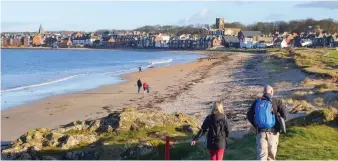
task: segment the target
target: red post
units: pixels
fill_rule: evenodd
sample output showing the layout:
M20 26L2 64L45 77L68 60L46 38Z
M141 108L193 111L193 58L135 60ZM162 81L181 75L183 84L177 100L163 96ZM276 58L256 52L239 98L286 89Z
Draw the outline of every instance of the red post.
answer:
M170 154L170 137L168 136L166 136L166 140L165 151L165 160L170 160L170 156L169 158Z

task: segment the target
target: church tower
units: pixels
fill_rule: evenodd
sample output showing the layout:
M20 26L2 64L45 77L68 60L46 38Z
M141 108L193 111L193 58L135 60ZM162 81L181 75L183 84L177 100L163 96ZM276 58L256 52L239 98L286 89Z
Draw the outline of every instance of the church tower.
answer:
M216 18L216 29L224 29L224 18Z
M42 35L44 34L44 31L42 25L40 24L39 30L39 34Z

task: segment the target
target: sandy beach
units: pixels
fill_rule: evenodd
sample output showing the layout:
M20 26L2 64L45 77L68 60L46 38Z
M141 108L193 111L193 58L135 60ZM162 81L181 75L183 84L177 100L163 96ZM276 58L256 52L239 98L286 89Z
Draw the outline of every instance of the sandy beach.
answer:
M217 60L208 61L204 60L185 64L181 64L172 66L155 68L141 72L133 73L122 75L122 79L126 80L125 82L120 84L103 86L96 89L73 93L53 96L12 108L7 109L2 111L1 120L1 141L10 141L15 139L30 129L41 127L55 128L60 125L68 123L75 120L82 120L93 119L105 116L112 111L121 109L127 107L143 108L150 107L157 103L164 101L177 92L178 88L193 80L199 79L210 64ZM137 93L136 81L139 78L150 85L150 94Z
M250 126L246 118L246 112L251 103L256 97L262 93L262 87L267 84L273 85L276 91L276 97L282 97L289 94L293 90L298 88L297 83L305 78L305 74L298 69L291 69L284 72L270 73L261 64L264 59L264 54L232 53L224 52L220 54L214 54L211 60L205 59L189 63L151 69L146 71L128 74L122 76L125 82L120 84L103 86L96 89L68 94L64 94L50 97L42 100L29 103L2 111L1 120L1 141L8 141L14 140L27 131L33 128L45 127L50 128L55 128L61 125L77 120L88 120L103 117L116 110L120 110L126 107L131 107L140 109L147 108L156 108L168 113L181 112L196 116L202 120L210 111L210 106L213 101L222 101L226 109L228 116L231 120L233 136L241 137L250 130ZM136 81L139 78L150 85L150 94L137 93Z

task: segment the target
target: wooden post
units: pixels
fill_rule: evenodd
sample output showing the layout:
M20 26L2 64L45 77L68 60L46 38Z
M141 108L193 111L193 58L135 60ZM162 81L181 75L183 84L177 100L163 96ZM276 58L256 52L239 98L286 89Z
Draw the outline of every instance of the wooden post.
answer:
M170 156L169 158L170 154L170 137L168 136L166 136L166 140L165 151L165 160L170 160Z

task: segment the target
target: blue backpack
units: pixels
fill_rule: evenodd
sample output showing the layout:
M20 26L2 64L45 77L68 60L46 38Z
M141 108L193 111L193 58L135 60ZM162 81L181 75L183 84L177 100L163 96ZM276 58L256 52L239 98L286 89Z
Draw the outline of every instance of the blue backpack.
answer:
M264 99L258 98L260 99L257 99L255 107L255 124L257 128L261 129L265 129L272 128L275 124L275 115L274 115L271 101Z

